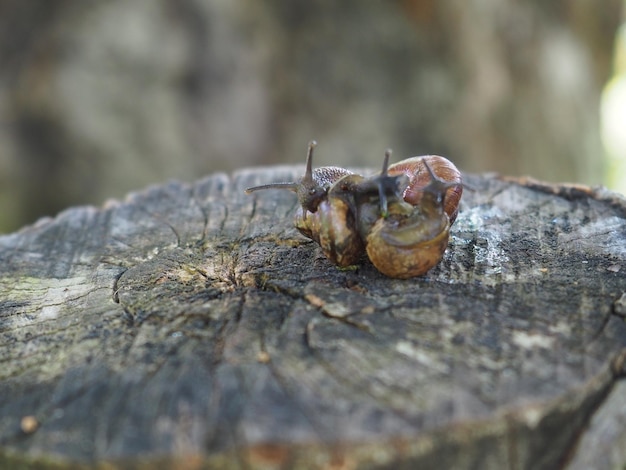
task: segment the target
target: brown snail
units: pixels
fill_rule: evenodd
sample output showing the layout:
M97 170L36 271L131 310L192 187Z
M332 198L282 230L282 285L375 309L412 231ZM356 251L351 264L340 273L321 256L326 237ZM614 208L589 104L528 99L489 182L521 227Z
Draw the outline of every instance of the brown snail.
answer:
M447 247L450 226L456 218L463 189L461 174L449 160L435 155L410 158L389 166L390 151L386 151L381 174L366 178L343 168L331 167L312 168L312 155L316 142L309 142L305 174L298 182L276 183L248 188L246 194L262 189L285 188L296 192L301 206L295 218L295 226L301 233L317 242L328 259L342 267L355 265L365 251L376 268L388 277L407 278L424 274L441 260Z

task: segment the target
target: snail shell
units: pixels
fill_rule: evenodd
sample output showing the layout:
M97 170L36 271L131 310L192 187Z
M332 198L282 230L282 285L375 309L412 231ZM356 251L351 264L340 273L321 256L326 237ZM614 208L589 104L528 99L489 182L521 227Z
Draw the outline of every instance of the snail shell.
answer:
M425 188L432 179L425 164L429 166L437 177L443 181L457 184L451 184L446 192L444 200L444 209L450 220L450 224L454 223L458 214L459 205L463 190L463 186L461 174L455 165L446 158L436 155L430 155L426 156L418 156L405 159L390 166L388 171L389 175L406 174L409 178L409 184L405 190L403 196L405 201L415 206L420 204Z
M447 179L438 176L428 158L413 162L424 166L429 179L420 189L419 205L412 205L405 201L394 200L389 204L389 216L378 219L366 236L366 246L368 257L377 269L388 276L398 278L408 278L424 274L441 261L448 244L451 221L449 210L455 218L458 211L458 199L456 206L445 205L451 190L453 195L459 194L455 190L460 184L460 173L447 174ZM438 157L434 162L447 169L454 166L448 160ZM409 185L404 192L403 199L406 199L407 191L412 189L414 181L410 179Z
M356 228L357 224L355 216L355 188L364 179L361 175L351 174L343 177L329 189L328 196L319 204L315 214L307 214L305 210L296 214L295 226L299 231L319 244L326 257L338 266L344 267L356 264L364 252L364 243L361 235Z

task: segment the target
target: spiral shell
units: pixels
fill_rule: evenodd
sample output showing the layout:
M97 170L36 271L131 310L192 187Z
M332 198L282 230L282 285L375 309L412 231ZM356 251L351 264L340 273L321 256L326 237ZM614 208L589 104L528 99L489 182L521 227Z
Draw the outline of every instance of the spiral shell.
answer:
M364 253L364 244L361 235L358 231L355 216L354 188L363 178L358 175L351 174L344 177L331 187L328 193L328 197L319 204L318 209L315 214L307 214L304 210L296 214L295 226L299 231L319 244L325 256L335 264L342 267L354 265Z
M447 189L444 201L444 210L448 215L451 225L455 221L458 214L459 205L463 190L463 185L461 173L453 163L446 158L436 155L429 155L425 156L418 156L405 159L390 166L388 171L389 175L406 174L409 178L409 184L405 190L403 197L405 201L415 206L419 205L425 188L431 180L430 175L424 163L428 165L439 179L451 183L457 183L456 185L452 185Z

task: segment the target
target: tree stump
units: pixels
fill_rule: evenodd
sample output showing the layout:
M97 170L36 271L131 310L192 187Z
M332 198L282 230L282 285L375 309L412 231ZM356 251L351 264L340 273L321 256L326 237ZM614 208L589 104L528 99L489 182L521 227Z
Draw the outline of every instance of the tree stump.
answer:
M399 281L382 276L366 259L356 270L340 270L323 257L318 246L300 235L292 225L297 199L289 191L268 191L247 196L242 189L261 183L292 180L302 173L301 167L276 167L213 175L192 184L171 183L132 194L123 202L110 202L102 208L77 207L0 239L0 468L92 468L418 468L545 469L612 468L626 465L626 384L624 380L626 349L626 200L603 189L466 175L468 184L443 262L422 277Z

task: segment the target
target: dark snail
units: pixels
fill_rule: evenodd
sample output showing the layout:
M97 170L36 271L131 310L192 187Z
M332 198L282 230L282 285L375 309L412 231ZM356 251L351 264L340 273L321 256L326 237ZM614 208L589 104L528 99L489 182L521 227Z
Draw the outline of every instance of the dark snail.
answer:
M366 178L339 167L323 167L312 170L312 155L316 142L309 143L305 175L296 183L277 183L248 188L246 194L260 189L285 188L296 192L302 209L295 216L295 226L301 233L319 243L326 257L336 264L343 267L356 264L365 251L376 268L388 277L407 278L424 274L441 260L447 246L450 226L456 218L463 189L461 174L449 160L439 156L413 157L389 166L390 151L386 151L381 174Z

